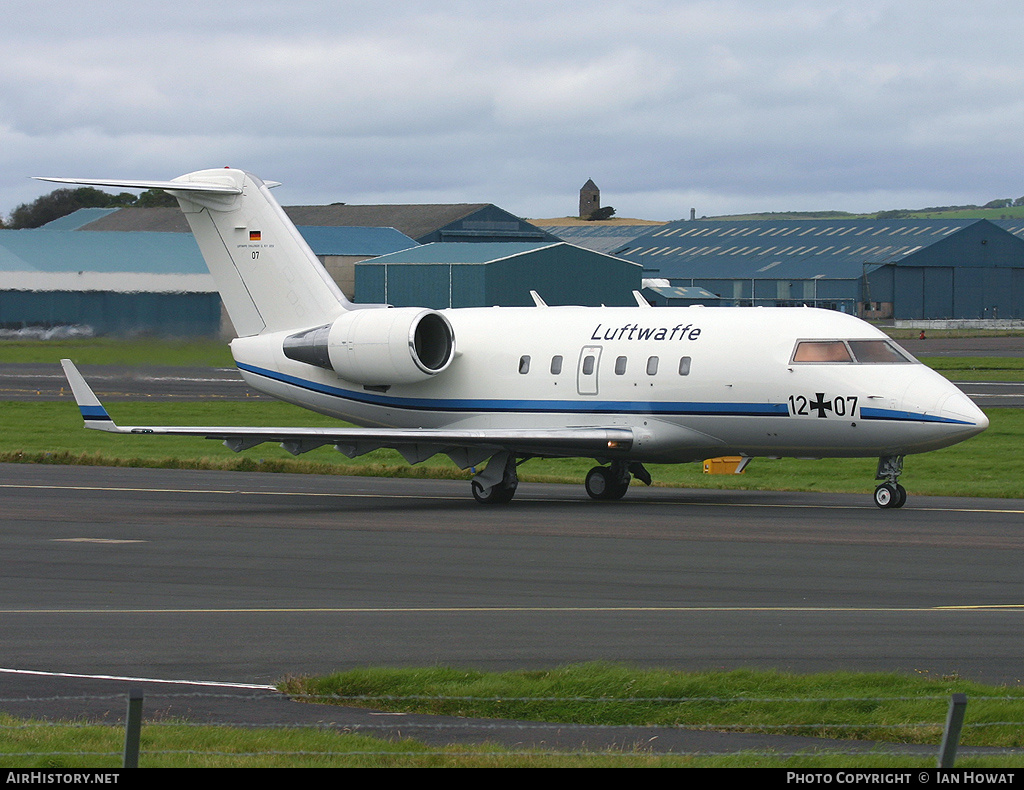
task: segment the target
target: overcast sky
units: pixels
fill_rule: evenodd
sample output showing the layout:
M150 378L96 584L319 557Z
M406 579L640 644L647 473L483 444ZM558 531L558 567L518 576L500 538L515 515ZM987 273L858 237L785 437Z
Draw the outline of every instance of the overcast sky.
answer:
M323 203L492 202L523 217L544 218L576 213L579 188L591 177L620 216L663 220L737 212L830 209L860 212L1024 197L1024 5L1016 2L919 0L717 0L710 2L503 0L196 2L192 0L41 2L6 5L0 20L0 215L51 190L28 176L170 178L195 169L231 165L283 183L276 195L284 205Z

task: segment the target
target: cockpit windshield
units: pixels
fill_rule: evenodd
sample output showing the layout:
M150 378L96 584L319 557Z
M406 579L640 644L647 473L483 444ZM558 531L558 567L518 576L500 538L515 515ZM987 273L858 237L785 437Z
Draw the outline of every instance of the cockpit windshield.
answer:
M885 339L873 339L869 340L798 340L790 363L911 364L915 363L914 359L893 342Z

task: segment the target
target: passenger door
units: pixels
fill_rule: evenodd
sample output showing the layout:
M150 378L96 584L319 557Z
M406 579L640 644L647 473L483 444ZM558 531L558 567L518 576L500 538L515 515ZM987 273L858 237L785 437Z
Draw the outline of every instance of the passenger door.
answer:
M598 377L599 365L602 348L601 346L584 346L581 351L579 359L577 375L577 390L580 395L598 395Z

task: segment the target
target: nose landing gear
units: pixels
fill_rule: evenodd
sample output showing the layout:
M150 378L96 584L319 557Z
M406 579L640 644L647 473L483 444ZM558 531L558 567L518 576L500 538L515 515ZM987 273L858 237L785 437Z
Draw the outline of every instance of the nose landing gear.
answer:
M878 507L887 509L892 508L900 508L906 503L907 493L904 487L897 482L903 466L903 456L884 456L879 458L876 476L876 480L884 480L887 481L877 486L874 493L874 502Z

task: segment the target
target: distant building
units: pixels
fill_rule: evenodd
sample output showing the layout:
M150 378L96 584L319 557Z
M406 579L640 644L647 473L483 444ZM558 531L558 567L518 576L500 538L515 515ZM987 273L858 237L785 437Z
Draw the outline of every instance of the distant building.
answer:
M580 190L579 197L579 218L584 219L589 218L592 213L601 207L600 200L600 190L592 180L590 178Z
M439 309L452 307L533 306L530 290L536 291L548 305L630 306L637 304L631 292L641 289L640 265L562 242L474 244L444 243L428 244L361 262L356 264L356 297L360 303L386 303L396 306L421 306Z
M605 222L577 222L573 225L543 225L539 227L563 241L592 250L610 254L626 246L637 237L648 233L665 223L646 222L642 223L632 223L628 221L616 220L611 223Z
M218 335L221 331L221 300L191 234L141 233L91 234L69 230L0 230L0 329L15 330L30 328L83 327L96 334L127 335L141 333L181 337Z
M284 210L296 226L324 227L394 228L420 244L444 241L476 242L541 241L555 241L554 237L531 224L492 204L408 204L352 205L339 203L325 206L284 206ZM126 208L115 211L81 227L81 231L159 231L190 232L187 223L179 208Z
M87 208L35 230L0 230L0 329L13 330L78 326L100 335L156 334L175 337L233 335L219 295L187 223L183 232L172 232L182 212L174 209L151 209L161 231L81 232L76 229L121 212ZM355 262L417 245L412 239L392 228L330 227L300 227L301 234L346 295L353 298Z
M654 306L686 307L699 305L704 306L720 306L722 301L720 297L700 287L675 287L656 284L658 281L645 280L643 289L641 293L648 303Z
M699 220L674 222L655 228L623 245L613 254L643 265L644 277L668 280L671 286L700 287L720 296L723 305L818 306L876 319L945 319L1024 318L1024 220L914 219L876 220L768 220L740 221Z

